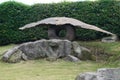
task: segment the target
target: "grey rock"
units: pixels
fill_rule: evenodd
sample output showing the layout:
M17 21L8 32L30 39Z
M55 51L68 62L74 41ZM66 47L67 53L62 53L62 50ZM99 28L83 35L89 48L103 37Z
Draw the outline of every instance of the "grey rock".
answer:
M23 52L28 58L29 59L36 59L42 57L47 57L45 56L52 58L50 57L55 58L64 57L69 54L71 53L71 42L67 40L52 39L50 40L41 40L34 42L30 42L22 44L19 48L22 52L23 50Z
M18 46L13 48L14 49L9 50L6 52L4 54L2 59L4 60L2 61L11 62L16 62L22 60L20 59L25 60L32 60L36 59L47 58L48 61L54 61L58 59L58 58L62 58L66 57L66 59L70 60L68 61L76 62L80 60L78 59L82 59L84 57L82 52L85 51L89 52L89 50L88 49L81 46L76 42L73 42L73 43L70 41L66 40L54 39L49 40L41 39L43 40L39 40L34 42L30 42L24 43ZM76 55L72 56L72 53L71 55L72 51L76 54L77 57L74 56ZM15 57L17 58L13 58L13 56ZM14 59L15 61L12 60Z
M111 43L109 42L116 42L118 39L116 35L112 35L114 36L102 38L103 39L100 41L105 42Z
M71 55L69 55L63 59L66 61L75 62L81 61L78 59L78 58Z
M3 61L13 63L19 62L21 59L22 54L23 54L21 50L18 49L18 47L16 47L12 49L7 51L3 56L2 59Z
M83 60L83 59L87 59L89 58L87 57L91 55L90 50L82 46L80 46L78 42L74 41L73 43L72 41L73 51L74 54L72 55L74 55L80 59Z
M71 41L65 40L64 41L64 53L66 53L62 55L67 56L71 54L72 50L72 45Z
M81 74L77 75L78 76L74 79L77 80L85 80L85 74Z
M18 60L18 61L22 59L23 60L31 60L43 58L47 58L47 60L52 61L57 60L57 58L59 58L66 57L66 56L71 54L71 46L72 48L71 42L67 40L52 39L50 40L39 40L34 42L30 42L24 43L10 50L9 50L4 54L2 59L4 60L2 61L10 62L8 61L13 62L15 61L12 61L14 58L11 57L16 56L15 62L17 60Z
M75 42L72 42L74 53L75 51L75 55L76 53L79 58L82 54L82 50L81 47L78 42L74 41Z
M78 75L75 80L97 80L97 73L90 72L86 72L88 73L80 74Z
M23 53L21 56L22 60L27 61L28 60L27 56Z
M98 72L98 77L97 75L98 80L120 80L120 68L101 68L103 69L98 69L97 74Z
M98 69L98 71L96 73L90 72L85 73L77 75L77 76L75 80L120 80L120 68L100 68L102 69Z

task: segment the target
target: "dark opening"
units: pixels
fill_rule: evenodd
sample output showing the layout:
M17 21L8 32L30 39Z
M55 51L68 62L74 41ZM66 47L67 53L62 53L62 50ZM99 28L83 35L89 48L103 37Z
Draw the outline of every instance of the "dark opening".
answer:
M62 29L61 29L57 32L57 36L61 37L65 37L66 36L66 32L67 32L65 28Z

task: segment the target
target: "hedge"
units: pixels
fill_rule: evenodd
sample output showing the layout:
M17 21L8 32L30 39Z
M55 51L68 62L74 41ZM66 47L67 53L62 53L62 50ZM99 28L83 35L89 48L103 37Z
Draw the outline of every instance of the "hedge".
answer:
M120 36L120 28L119 30L120 24L120 20L119 22L120 16L120 1L115 1L111 0L113 1L105 1L87 2L64 2L60 3L44 4L36 4L31 6L16 2L12 1L10 1L0 4L0 45L2 45L12 43L21 43L23 42L36 40L44 38L48 39L47 34L47 26L43 26L35 28L29 29L23 30L25 31L20 31L18 28L25 25L25 24L36 21L46 18L50 17L54 17L58 16L63 17L61 16L71 17L85 22L90 24L95 25L103 29L107 30L116 34L119 36ZM76 29L76 39L85 40L92 40L99 39L102 37L106 36L106 34L90 30L80 29Z

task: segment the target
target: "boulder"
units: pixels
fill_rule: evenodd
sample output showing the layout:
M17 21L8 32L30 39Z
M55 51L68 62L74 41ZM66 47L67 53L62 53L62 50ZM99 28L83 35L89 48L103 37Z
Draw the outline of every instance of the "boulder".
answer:
M97 75L96 77L97 74L93 72L86 72L88 73L80 74L78 75L75 80L97 80Z
M120 80L120 68L101 68L103 69L98 69L97 74L98 74L97 78L99 79L97 80Z
M78 42L74 41L73 43L72 41L73 51L73 55L77 57L81 60L87 60L91 58L89 57L93 55L90 53L90 50L82 46L80 46Z
M73 49L73 53L77 56L80 57L82 55L82 51L81 47L78 42L74 41L75 42L72 42Z
M27 61L28 59L26 55L24 54L22 54L21 57L22 60Z
M100 41L105 42L111 43L109 42L116 42L118 39L119 38L115 35L111 36L113 37L109 37L101 38L103 39Z
M90 52L89 49L86 48L81 46L76 42L75 41L73 42L67 40L53 39L48 40L42 39L43 40L39 40L37 41L24 43L17 46L12 49L11 49L4 53L3 57L2 58L3 61L8 62L19 62L21 60L32 60L37 59L46 58L46 60L51 61L55 61L59 58L64 58L69 61L76 62L80 60L78 59L83 59L85 57L83 51ZM73 54L70 53L74 52L73 53ZM89 54L88 52L87 54Z
M18 49L18 47L16 47L12 49L7 51L3 56L2 59L3 61L13 63L19 62L21 59L22 54L23 54L21 50Z
M29 58L27 59L31 59L29 60L34 59L47 57L50 58L48 57L53 58L55 58L64 57L70 54L71 53L71 49L72 45L71 47L71 42L67 40L52 39L50 40L41 40L33 42L23 43L25 44L20 45L19 49Z
M74 80L120 80L120 68L100 68L102 69L98 69L98 71L94 73L92 72L88 72L81 74L77 75L76 79Z
M3 56L2 60L8 62L17 62L21 60L21 59L24 60L30 60L44 58L48 58L46 59L51 61L56 60L58 59L56 58L60 58L65 57L71 54L71 47L72 49L71 41L66 40L52 39L50 40L39 40L34 42L30 42L24 43L10 50L9 50L6 52L5 53Z
M76 57L71 55L69 55L63 59L66 61L75 62L81 61Z

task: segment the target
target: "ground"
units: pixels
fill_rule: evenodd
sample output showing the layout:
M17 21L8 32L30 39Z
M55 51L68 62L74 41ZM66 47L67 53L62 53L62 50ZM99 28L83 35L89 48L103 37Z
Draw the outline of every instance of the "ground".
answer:
M66 61L60 60L60 59L54 62L50 62L42 59L43 60L36 60L26 61L22 61L19 63L12 64L8 63L3 63L5 62L0 61L0 80L74 80L77 74L85 72L95 71L100 68L110 67L120 67L120 44L119 42L111 43L92 42L78 42L82 45L87 46L93 46L97 47L104 48L107 53L112 54L112 56L107 59L108 61L90 61L90 60L78 62L79 63L68 62L64 62ZM6 46L1 46L0 49L0 56L2 56L2 53L11 48L17 45L8 45Z

